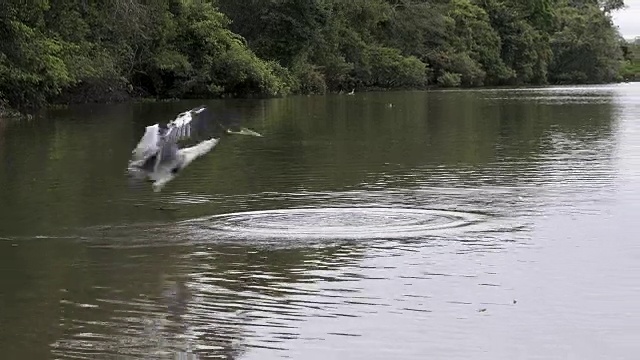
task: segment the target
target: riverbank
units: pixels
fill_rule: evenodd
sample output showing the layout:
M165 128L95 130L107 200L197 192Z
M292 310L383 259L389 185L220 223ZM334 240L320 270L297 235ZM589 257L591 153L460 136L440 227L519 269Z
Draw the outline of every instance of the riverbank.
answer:
M5 120L20 118L21 117L26 116L26 114L23 114L16 110L7 107L1 104L0 105L0 121Z
M4 105L0 104L0 120L14 120L31 119L35 117L43 110L76 105L99 104L138 103L171 102L198 98L176 98L154 97L138 89L130 92L121 90L110 92L103 92L98 96L93 97L89 95L96 92L83 92L79 90L68 93L47 104L40 108L22 112ZM309 94L301 93L278 96L243 95L223 94L216 97L202 98L202 100L223 99L261 99L294 96L343 95L348 96L351 91L355 93L403 91L474 90L478 90L528 89L558 86L577 86L613 84L625 82L640 82L640 71L637 67L622 71L623 77L621 81L604 83L549 84L541 85L505 85L499 86L453 87L434 85L429 85L417 87L408 87L386 88L376 86L353 88L349 90L328 91L322 94Z
M622 76L624 81L631 82L636 82L640 81L640 59L637 61L627 61L624 66L621 72L621 76Z
M640 81L640 40L633 42L625 42L622 44L623 56L623 60L624 62L620 74L624 81Z

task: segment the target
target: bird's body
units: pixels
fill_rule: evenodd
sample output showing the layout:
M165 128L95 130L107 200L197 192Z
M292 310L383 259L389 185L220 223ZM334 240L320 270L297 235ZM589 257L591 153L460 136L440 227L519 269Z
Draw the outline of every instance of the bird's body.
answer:
M165 185L176 177L178 173L197 158L210 152L219 142L221 136L225 133L247 134L261 136L256 133L246 129L239 132L232 132L229 128L225 128L220 122L214 121L212 114L206 107L202 106L181 113L164 127L158 124L147 126L144 134L132 153L132 157L128 167L129 174L136 179L148 179L153 182L153 191L160 191ZM179 148L177 143L182 140L204 138L208 138L191 147Z

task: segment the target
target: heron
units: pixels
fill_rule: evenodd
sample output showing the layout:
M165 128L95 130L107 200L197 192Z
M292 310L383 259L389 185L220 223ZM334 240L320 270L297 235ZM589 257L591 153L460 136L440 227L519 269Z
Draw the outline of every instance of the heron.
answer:
M146 126L144 134L132 152L132 157L128 165L128 172L135 179L141 180L147 179L153 182L152 187L155 193L161 191L164 186L172 180L186 167L195 160L211 151L219 142L223 134L234 134L260 136L260 134L252 130L245 128L235 131L215 120L211 111L205 106L200 106L178 114L176 118L166 124L155 124ZM203 136L211 136L193 146L180 148L177 144L183 140L199 138Z

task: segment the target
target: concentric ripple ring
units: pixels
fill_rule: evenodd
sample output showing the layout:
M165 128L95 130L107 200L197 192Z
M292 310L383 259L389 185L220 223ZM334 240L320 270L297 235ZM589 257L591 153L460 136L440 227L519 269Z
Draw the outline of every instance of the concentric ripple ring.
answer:
M200 233L205 232L212 236L223 237L259 238L264 239L282 238L349 239L367 238L371 239L412 238L427 235L446 230L457 229L483 222L485 215L465 212L425 209L373 207L330 207L328 208L296 208L240 212L215 215L197 219L182 221L181 226L187 226Z

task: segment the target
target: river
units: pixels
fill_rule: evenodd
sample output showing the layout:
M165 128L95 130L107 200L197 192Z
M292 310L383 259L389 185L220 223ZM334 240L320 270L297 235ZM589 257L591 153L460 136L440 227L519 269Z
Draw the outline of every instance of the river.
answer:
M379 92L257 100L220 100L77 106L50 110L38 120L0 124L0 351L5 359L425 359L635 359L640 351L640 242L637 231L640 202L640 83L618 85L508 89ZM204 103L217 114L239 118L264 137L228 136L208 155L195 161L160 192L131 183L125 174L127 161L145 126Z

